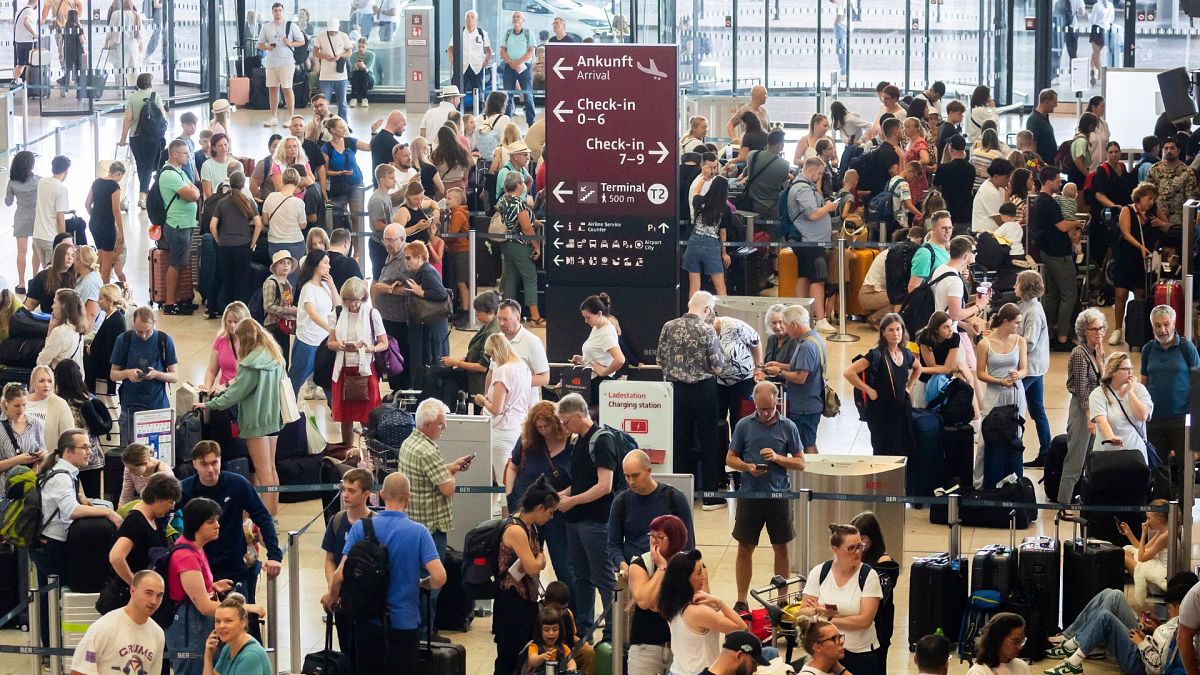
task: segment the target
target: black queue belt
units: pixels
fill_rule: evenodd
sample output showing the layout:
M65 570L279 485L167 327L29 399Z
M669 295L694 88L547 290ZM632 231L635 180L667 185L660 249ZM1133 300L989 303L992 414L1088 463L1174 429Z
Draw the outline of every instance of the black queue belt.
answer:
M254 486L254 490L258 493L283 493L306 492L326 492L339 491L342 487L340 483L329 483L325 484L289 485L265 486ZM460 485L455 487L455 492L461 494L500 494L504 492L504 486L478 486Z
M1079 509L1083 508L1089 511L1118 513L1141 512L1167 513L1170 506L1092 505L1024 502L978 499L954 495L927 497L918 497L895 495L863 495L799 491L766 492L762 491L739 492L735 491L700 491L697 496L704 499L770 499L857 502L948 506L952 497L956 497L960 506L1001 508L1010 509L1058 511Z

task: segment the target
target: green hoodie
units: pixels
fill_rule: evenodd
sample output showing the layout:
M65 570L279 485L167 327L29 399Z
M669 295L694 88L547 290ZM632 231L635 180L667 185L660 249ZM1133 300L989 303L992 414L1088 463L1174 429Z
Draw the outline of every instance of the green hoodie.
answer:
M274 359L269 350L259 347L239 361L235 378L226 390L205 404L208 409L223 410L239 405L238 418L239 436L243 438L259 438L277 432L282 428L280 400L280 383L284 374L283 365Z

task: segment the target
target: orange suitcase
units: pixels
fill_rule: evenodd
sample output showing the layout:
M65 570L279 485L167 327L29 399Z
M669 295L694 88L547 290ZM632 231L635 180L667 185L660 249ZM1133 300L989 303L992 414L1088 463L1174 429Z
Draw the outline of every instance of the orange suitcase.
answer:
M229 79L228 94L228 100L232 105L240 107L248 105L250 97L250 78L246 77L235 77Z
M848 275L846 282L846 292L845 305L847 314L851 316L864 317L870 314L860 306L858 299L859 291L867 273L878 252L878 249L851 249L846 252Z
M149 299L150 304L157 304L161 306L168 303L166 282L169 256L168 250L152 248L149 255L150 270ZM193 286L191 266L187 265L181 270L178 284L185 300L192 297L191 291Z
M779 249L777 260L777 273L778 281L777 296L781 298L795 298L796 286L798 278L796 257L792 249L788 247L783 247Z

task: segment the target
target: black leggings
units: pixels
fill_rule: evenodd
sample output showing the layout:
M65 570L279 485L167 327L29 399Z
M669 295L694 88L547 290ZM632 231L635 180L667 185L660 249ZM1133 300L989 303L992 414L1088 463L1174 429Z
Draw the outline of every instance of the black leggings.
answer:
M129 141L136 165L139 182L140 193L147 193L154 173L158 168L158 161L165 145L163 137L156 138L146 134L132 136Z
M252 264L252 252L249 245L237 245L233 246L218 246L218 280L221 288L217 294L219 308L226 307L234 301L248 302L253 293Z

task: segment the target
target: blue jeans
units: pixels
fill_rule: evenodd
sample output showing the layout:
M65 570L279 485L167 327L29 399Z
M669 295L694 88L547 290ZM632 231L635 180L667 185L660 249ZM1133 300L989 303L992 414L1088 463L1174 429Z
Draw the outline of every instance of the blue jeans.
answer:
M341 80L319 80L319 91L325 95L330 104L336 104L338 111L338 115L344 120L348 119L347 114L348 109L347 98L347 93L348 79Z
M206 641L213 629L213 618L204 616L188 601L184 601L178 607L172 624L165 632L165 646L168 651L187 652L191 654L203 656ZM175 675L201 675L203 671L203 658L172 660L172 670Z
M315 354L318 346L309 345L300 340L296 340L292 349L291 367L287 373L297 395L305 380L313 373Z
M1043 400L1044 392L1044 376L1026 376L1022 381L1025 393L1029 417L1034 421L1039 441L1039 456L1044 456L1048 451L1052 438L1050 427Z
M36 568L38 587L44 587L48 582L50 576L58 576L61 583L65 579L69 551L66 542L49 539L46 545L39 549L29 549L30 556ZM49 610L41 612L40 620L42 647L49 647ZM43 601L49 600L49 594L43 595Z
M835 23L835 36L836 52L839 64L839 68L843 78L848 78L848 55L847 42L848 32L847 27Z
M296 261L293 265L293 270L288 276L288 280L293 289L294 297L293 303L298 298L299 292L297 285L299 261L305 254L305 244L302 240L301 242L279 243L268 243L268 252L273 257L278 251L285 250L289 252Z
M574 615L579 615L577 598L574 591L577 582L570 554L567 530L567 520L559 514L540 528L540 533L554 567L556 578L564 583L572 591L568 606Z
M533 125L535 117L535 113L532 82L532 65L527 61L525 71L518 73L505 63L502 68L504 89L508 92L508 99L505 113L511 117L514 111L513 92L519 88L523 96L525 113L527 125Z
M608 611L612 604L615 588L615 579L606 554L607 522L585 520L577 522L568 521L566 528L571 564L576 574L573 596L577 607L576 620L579 632L587 638L591 637L595 622L595 592L600 591L602 611ZM611 627L612 621L611 616L606 620L603 633L605 641L611 639Z
M361 33L361 37L369 39L374 23L374 17L372 13L355 13L354 18L355 23L359 28Z
M1093 599L1068 630L1081 650L1088 652L1102 646L1115 656L1120 665L1120 673L1139 675L1145 674L1145 667L1138 649L1129 636L1130 630L1137 625L1137 618L1124 600L1122 591L1107 588Z
M426 626L432 624L436 625L436 608L440 589L435 589L431 591L431 607L427 608L424 598L419 598L419 607L420 615L419 634L422 636L426 635ZM444 559L445 553L447 546L447 533L438 531L440 532L430 532L440 559ZM422 570L422 577L427 576L426 572Z

